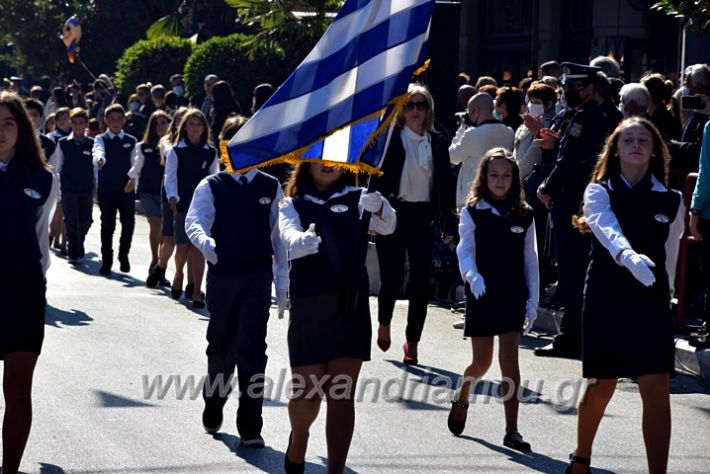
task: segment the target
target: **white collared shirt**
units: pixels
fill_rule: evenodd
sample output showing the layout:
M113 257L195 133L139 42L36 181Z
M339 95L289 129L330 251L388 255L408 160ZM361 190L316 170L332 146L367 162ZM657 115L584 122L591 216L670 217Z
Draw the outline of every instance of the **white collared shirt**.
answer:
M211 229L214 223L216 211L212 191L207 178L203 178L196 188L185 221L185 229L190 240L201 252L206 260L214 264L216 256L216 243L211 236ZM271 241L274 253L272 269L274 276L274 285L277 290L288 290L288 263L285 248L281 240L279 229L279 205L284 196L280 186L278 186L276 196L271 203L270 214ZM260 171L253 169L244 174L235 173L229 175L238 183L240 177L245 176L250 184ZM249 232L249 229L245 228L245 232Z
M104 165L106 161L105 144L103 139L103 135L99 135L94 138L94 143L92 151L94 167L95 182L98 182L99 161L103 160ZM105 134L111 139L116 137L123 139L126 134L122 129L117 135L109 130ZM139 148L138 144L136 144L131 152L131 167L135 164L136 154L136 149ZM127 176L131 176L128 173Z
M433 170L433 162L431 146L431 137L427 131L421 137L405 125L400 132L402 142L405 152L405 159L400 180L398 199L409 202L429 202L431 198L431 193Z
M463 208L460 215L459 230L460 241L457 247L457 253L461 275L465 282L467 273L478 273L476 261L476 241L475 237L476 225L467 209ZM528 291L528 300L537 304L539 299L539 280L538 257L535 224L534 220L526 231L524 243L524 270ZM477 203L475 208L480 210L489 209L495 215L500 216L499 212L484 199ZM499 249L503 251L509 251L509 249ZM482 275L485 282L486 275ZM492 249L483 249L488 252Z
M175 147L165 148L167 149L165 164L164 187L168 200L176 198L179 203L180 197L178 194L178 184L177 180L178 162L177 154L173 148L184 148L188 146L187 142L183 138ZM215 149L215 157L209 168L209 176L219 172L219 151ZM204 144L202 148L208 149L210 145Z
M64 158L63 152L60 145L58 140L56 146L55 151L49 159L49 163L52 167L54 172L58 175L60 175L63 166ZM66 138L66 140L76 140L72 131ZM88 138L85 134L80 142L81 144ZM95 172L96 170L96 164L94 163Z
M586 222L595 238L608 250L615 261L618 255L625 249L633 249L620 226L617 218L612 209L608 192L603 186L597 183L590 183L585 190L583 204L583 212ZM669 280L669 286L673 291L675 282L676 269L680 243L685 227L685 204L681 194L677 213L670 225L668 237L665 244L666 260L665 264ZM669 189L652 175L652 192L673 192L682 194L678 191ZM625 177L621 175L626 184L631 187ZM609 181L608 186L613 191L613 185Z

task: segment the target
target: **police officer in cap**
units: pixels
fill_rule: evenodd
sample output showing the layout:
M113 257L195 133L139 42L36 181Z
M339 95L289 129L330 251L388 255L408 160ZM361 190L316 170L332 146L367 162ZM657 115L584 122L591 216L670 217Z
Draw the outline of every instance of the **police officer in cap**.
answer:
M558 267L558 288L562 293L565 310L560 333L551 345L536 349L535 355L542 356L576 358L581 355L581 316L584 282L589 259L590 245L589 237L582 234L572 226L572 217L580 212L585 187L588 183L607 134L607 119L596 99L596 89L600 68L571 63L563 63L562 85L567 106L573 111L568 125L562 134L549 129L542 129L536 142L543 149L558 149L556 164L548 178L538 189L537 197L551 212Z

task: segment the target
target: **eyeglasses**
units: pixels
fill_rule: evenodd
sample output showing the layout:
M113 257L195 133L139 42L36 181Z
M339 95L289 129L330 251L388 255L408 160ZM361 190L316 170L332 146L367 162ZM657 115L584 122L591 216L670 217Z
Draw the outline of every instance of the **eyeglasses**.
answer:
M405 109L408 111L412 111L416 109L420 111L424 111L428 110L429 106L427 101L411 102L412 101L405 103Z

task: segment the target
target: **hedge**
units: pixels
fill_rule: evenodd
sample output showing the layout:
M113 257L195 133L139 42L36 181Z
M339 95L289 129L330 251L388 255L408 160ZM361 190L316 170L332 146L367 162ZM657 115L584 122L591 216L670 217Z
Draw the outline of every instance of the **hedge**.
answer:
M133 93L137 85L147 82L164 85L169 91L170 87L170 76L181 72L193 49L192 43L186 39L169 37L152 40L141 40L126 49L118 61L116 75L116 88L127 94Z
M204 77L210 74L216 74L220 79L228 81L232 85L237 99L241 105L244 113L247 113L251 105L252 90L256 84L267 82L278 87L287 76L283 50L279 47L262 45L257 45L253 59L250 59L249 46L244 44L253 37L242 34L234 34L226 37L216 37L197 45L186 63L184 71L184 79L187 92L192 96L199 96L204 95L203 88Z

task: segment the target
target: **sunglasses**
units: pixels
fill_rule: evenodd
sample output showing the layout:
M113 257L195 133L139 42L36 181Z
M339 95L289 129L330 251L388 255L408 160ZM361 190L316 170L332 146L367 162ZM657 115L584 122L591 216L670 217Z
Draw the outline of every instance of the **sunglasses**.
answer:
M428 110L429 106L427 101L411 102L412 101L405 103L405 108L407 111L411 111L415 110L424 111Z

